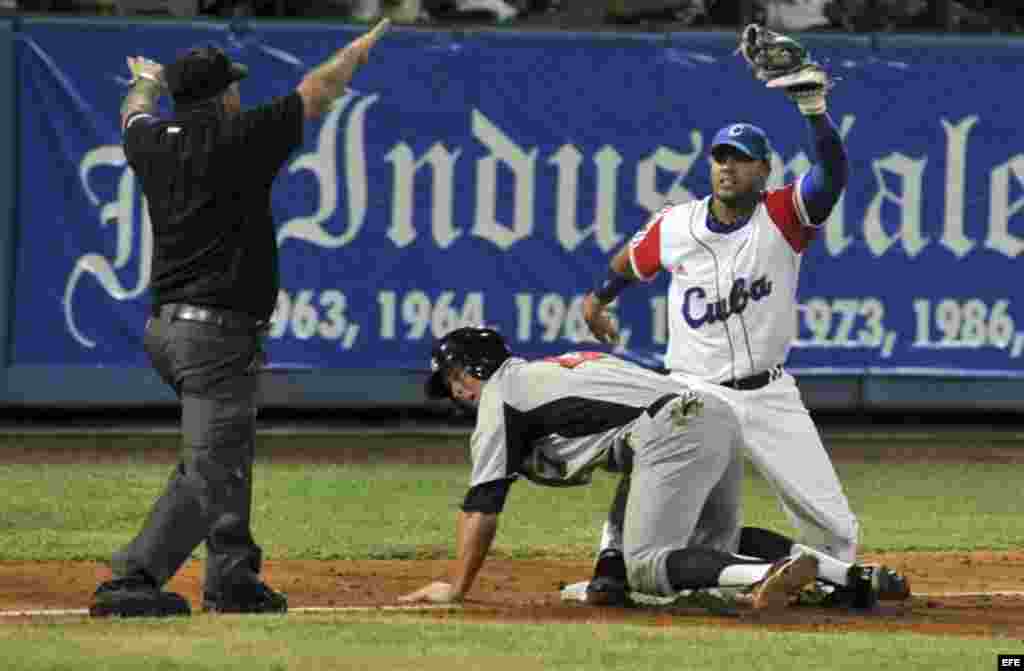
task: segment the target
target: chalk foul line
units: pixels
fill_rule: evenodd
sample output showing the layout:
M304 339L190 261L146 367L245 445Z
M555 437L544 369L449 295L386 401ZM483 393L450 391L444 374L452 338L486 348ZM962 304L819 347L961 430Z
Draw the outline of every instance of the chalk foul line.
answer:
M289 608L289 614L310 614L390 612L412 612L463 609L460 604L412 604L408 605L395 605L299 607ZM0 618L63 617L88 616L88 609L80 608L78 609L44 609L0 610ZM946 598L996 598L1000 597L1017 598L1024 598L1024 591L1001 591L981 592L966 592L916 593L911 596L915 598L935 599Z

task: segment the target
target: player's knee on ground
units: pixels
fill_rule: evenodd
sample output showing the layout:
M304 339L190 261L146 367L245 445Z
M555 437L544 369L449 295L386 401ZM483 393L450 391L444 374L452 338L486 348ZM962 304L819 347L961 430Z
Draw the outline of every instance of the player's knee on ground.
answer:
M717 586L721 573L727 566L739 564L762 564L762 559L742 559L732 554L701 546L671 549L667 548L649 552L626 555L626 564L630 585L633 590L650 594L673 595L683 590L708 588Z
M730 565L763 563L760 559L741 559L735 555L711 548L699 546L691 546L670 552L666 559L666 566L668 578L674 590L700 589L717 586L723 570Z

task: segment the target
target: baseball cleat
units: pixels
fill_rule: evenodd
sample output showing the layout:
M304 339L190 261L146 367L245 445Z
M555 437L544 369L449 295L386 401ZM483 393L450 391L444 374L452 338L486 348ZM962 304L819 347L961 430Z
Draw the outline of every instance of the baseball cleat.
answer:
M853 591L852 607L862 609L869 609L875 607L879 600L904 600L910 596L910 588L908 580L902 575L886 566L877 564L856 564L849 570Z
M803 605L829 608L833 607L869 610L877 606L879 600L894 601L906 600L911 594L908 578L896 571L883 565L853 565L848 573L849 586L833 586L819 582L800 593L799 604Z
M910 597L909 581L904 576L886 566L877 564L854 564L849 571L850 586L836 589L832 596L832 605L844 606L864 610L870 610L878 605L879 600L903 600Z
M261 581L249 581L225 586L219 594L204 593L203 608L204 612L229 613L248 613L255 614L268 613L285 614L288 609L288 602L285 595L274 590Z
M848 577L850 584L844 589L837 590L837 594L841 600L846 600L850 607L863 610L869 610L877 606L879 595L875 567L855 564L848 570Z
M621 607L630 607L635 605L629 595L629 590L626 582L603 576L592 579L586 587L585 602L589 605L598 606Z
M586 587L585 602L590 605L623 607L634 605L629 596L629 587L623 553L618 549L609 548L601 552L596 563L593 577Z
M96 590L88 611L91 617L153 617L186 616L191 614L191 609L187 600L179 594L160 590L155 584L143 577L130 576L122 578L117 578L101 583Z
M755 584L751 593L751 605L756 610L779 610L787 607L792 600L796 598L805 586L815 581L818 568L818 559L810 555L799 555L792 557L786 557L774 562L762 580Z
M878 598L881 600L894 600L896 601L908 599L911 595L910 581L907 577L899 572L884 565L878 565L875 573L878 590Z

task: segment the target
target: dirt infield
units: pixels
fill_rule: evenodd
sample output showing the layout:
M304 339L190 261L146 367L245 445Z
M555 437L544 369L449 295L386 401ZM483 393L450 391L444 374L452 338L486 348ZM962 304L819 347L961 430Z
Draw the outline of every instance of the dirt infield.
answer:
M564 584L586 579L591 568L588 562L507 560L488 560L468 602L458 610L425 611L424 617L537 622L585 621L622 622L660 626L685 626L701 623L732 627L768 626L774 629L817 631L894 631L946 635L1024 638L1024 551L975 553L899 553L865 556L866 561L881 561L908 574L915 596L906 602L887 602L871 613L803 607L768 616L742 612L736 617L714 616L696 609L608 609L561 602L559 591ZM394 606L398 596L446 575L449 563L444 561L267 561L264 571L269 583L288 594L292 607ZM86 562L0 562L0 611L85 609L97 582L110 576L104 565ZM359 452L309 454L274 450L273 460L344 463L381 459L417 463L459 462L465 458L464 448L445 452L417 453L411 450L389 456ZM0 460L7 462L110 461L112 451L15 450L0 450ZM992 450L943 451L941 456L951 460L1020 462L1024 452L1005 445ZM193 560L170 582L169 589L180 592L198 608L202 563ZM890 448L886 448L886 459L938 459L935 451ZM872 458L847 444L831 450L836 460ZM146 461L170 460L174 454L147 454ZM0 621L17 621L22 618L5 617Z
M738 617L713 616L697 609L608 609L561 602L558 589L565 583L585 579L591 566L582 562L492 560L486 564L470 599L459 611L428 611L425 617L540 622L599 621L668 626L686 626L702 623L734 627L765 626L789 630L825 631L846 630L926 633L935 635L996 636L1024 639L1024 595L1004 594L1018 591L1024 582L1024 552L974 552L970 553L915 553L868 556L907 571L917 596L905 602L887 602L869 614L843 610L800 607L769 616L741 611ZM446 574L447 561L269 561L264 569L267 581L288 594L292 607L396 606L396 598ZM86 608L96 583L110 574L102 564L78 562L1 562L0 567L0 611ZM169 589L182 593L197 607L200 601L201 562L192 561L170 582ZM22 618L2 618L12 622Z

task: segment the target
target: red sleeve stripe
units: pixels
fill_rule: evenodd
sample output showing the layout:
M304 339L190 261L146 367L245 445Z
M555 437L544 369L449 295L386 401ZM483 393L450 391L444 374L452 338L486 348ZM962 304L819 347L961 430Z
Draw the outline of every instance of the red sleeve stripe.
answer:
M765 204L770 218L797 255L804 251L812 238L814 229L804 227L800 220L792 191L796 188L795 184L790 184L783 188L768 192L765 197Z
M645 228L631 244L630 251L630 262L634 272L640 280L648 281L654 278L661 269L661 230L662 216L655 220L652 224Z

